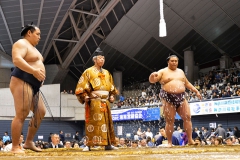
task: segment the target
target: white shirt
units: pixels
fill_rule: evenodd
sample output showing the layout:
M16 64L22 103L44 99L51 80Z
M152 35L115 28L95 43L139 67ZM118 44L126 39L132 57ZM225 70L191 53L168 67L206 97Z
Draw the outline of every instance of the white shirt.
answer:
M4 149L3 150L4 152L8 152L11 151L12 147L12 143L11 143L7 145L6 145ZM23 148L23 144L19 144L21 145L21 148Z
M145 132L146 137L151 137L152 140L153 136L152 132Z
M146 92L142 92L142 97L145 98L146 96Z
M138 135L134 135L134 140L139 140L139 136Z
M58 145L56 145L52 144L53 148L58 148Z
M6 145L3 151L6 152L7 152L11 151L12 147L12 143L11 143L7 145Z

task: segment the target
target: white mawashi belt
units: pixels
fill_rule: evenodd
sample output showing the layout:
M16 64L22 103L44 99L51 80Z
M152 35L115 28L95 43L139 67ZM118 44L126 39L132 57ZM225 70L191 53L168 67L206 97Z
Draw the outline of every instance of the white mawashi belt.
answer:
M92 91L91 93L95 94L100 95L108 96L109 95L109 91L103 91L99 90L101 91Z
M91 94L92 95L91 99L94 100L94 99L97 100L107 100L109 95L109 92L107 91L92 91Z

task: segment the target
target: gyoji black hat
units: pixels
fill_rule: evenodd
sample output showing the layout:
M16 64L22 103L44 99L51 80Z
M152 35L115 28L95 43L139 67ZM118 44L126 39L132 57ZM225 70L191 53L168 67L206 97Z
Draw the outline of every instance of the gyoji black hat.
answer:
M93 54L93 56L105 56L105 53L99 48L101 47L98 47Z

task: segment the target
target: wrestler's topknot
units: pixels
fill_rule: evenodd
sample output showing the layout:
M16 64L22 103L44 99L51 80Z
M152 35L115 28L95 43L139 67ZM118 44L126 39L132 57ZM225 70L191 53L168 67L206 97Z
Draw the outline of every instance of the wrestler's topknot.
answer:
M31 30L31 32L34 32L35 31L35 27L38 27L34 25L33 22L30 24L28 24L22 27L22 29L20 35L23 36L29 31L27 30Z
M179 58L175 55L169 55L166 60L167 60L167 62L171 59L169 58L176 57L177 57L177 59Z

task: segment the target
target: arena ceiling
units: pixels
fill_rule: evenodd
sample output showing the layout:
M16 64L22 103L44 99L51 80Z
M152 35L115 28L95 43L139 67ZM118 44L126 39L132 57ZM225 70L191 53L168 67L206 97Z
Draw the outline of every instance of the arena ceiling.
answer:
M1 65L11 66L11 47L14 42L20 38L20 34L21 26L32 22L41 28L41 40L37 48L43 55L46 65L51 64L57 64L63 69L69 70L67 73L77 80L85 69L92 65L92 55L99 45L106 55L105 68L112 72L118 70L122 71L124 85L147 80L150 73L161 68L166 67L166 59L170 53L178 55L180 59L179 67L183 69L184 64L183 62L184 50L189 48L194 50L194 61L200 65L218 60L221 56L226 55L232 58L240 56L240 0L163 0L164 4L164 15L167 27L167 37L159 38L159 0L0 0L0 45Z

